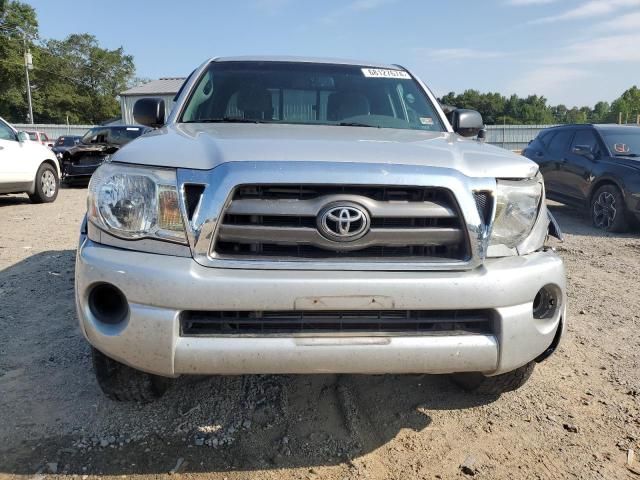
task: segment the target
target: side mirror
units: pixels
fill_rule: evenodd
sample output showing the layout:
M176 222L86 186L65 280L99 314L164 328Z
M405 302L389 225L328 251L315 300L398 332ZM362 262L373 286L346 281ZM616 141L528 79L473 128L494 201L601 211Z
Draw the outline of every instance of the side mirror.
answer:
M593 160L595 159L595 155L591 147L587 145L577 145L572 149L572 153L582 156L589 159L589 160Z
M20 143L22 143L28 141L29 141L29 136L26 132L22 131L19 131L17 135L17 138Z
M465 137L472 137L478 135L479 131L484 128L484 123L480 114L480 113L474 110L464 109L457 109L452 112L452 126L455 132Z
M165 122L165 103L163 99L157 98L142 98L134 103L133 115L136 122L143 125L155 128L161 127Z

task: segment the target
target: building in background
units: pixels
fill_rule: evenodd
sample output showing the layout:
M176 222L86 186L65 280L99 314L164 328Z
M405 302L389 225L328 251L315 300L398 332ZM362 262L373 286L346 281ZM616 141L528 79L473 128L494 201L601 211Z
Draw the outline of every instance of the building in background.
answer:
M120 98L122 118L122 124L129 125L136 123L133 117L133 107L136 101L142 98L151 97L163 98L165 102L165 117L168 116L173 104L173 100L186 78L184 77L168 77L154 80L142 85L132 88L121 93Z

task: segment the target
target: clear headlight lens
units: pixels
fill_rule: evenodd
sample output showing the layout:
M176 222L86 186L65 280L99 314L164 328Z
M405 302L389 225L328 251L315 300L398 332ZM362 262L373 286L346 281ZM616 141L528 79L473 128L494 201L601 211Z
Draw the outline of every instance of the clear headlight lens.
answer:
M497 180L497 197L496 212L490 241L490 245L504 245L510 248L515 248L529 235L536 221L542 196L542 180L538 177L521 181Z
M157 238L186 244L185 228L179 206L175 170L129 166L123 164L105 163L92 176L89 187L88 204L88 220L101 229L117 237L126 239Z

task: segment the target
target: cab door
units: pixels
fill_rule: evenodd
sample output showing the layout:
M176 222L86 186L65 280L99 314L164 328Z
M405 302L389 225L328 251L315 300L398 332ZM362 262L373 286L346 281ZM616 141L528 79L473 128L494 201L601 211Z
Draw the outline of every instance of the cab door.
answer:
M570 148L566 155L561 173L561 181L566 187L567 194L576 200L585 201L589 190L590 178L596 160L602 151L597 138L592 130L585 128L576 131ZM584 147L588 147L593 156L591 157L579 152L584 152Z
M546 190L556 197L566 198L568 195L565 184L562 179L563 175L564 163L570 147L574 132L572 129L559 129L551 139L548 146L546 155L545 168L541 170L544 178Z

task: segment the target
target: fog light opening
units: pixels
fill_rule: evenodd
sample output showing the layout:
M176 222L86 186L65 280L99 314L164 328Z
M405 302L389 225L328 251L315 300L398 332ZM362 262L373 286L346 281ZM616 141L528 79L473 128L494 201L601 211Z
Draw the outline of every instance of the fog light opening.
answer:
M125 296L119 289L112 285L108 284L101 284L94 287L90 292L88 301L90 311L97 320L106 324L114 325L124 321L128 313L128 304Z
M538 291L533 301L533 317L536 319L547 319L552 318L555 316L558 306L559 298L558 300L557 289L551 286L545 286Z

